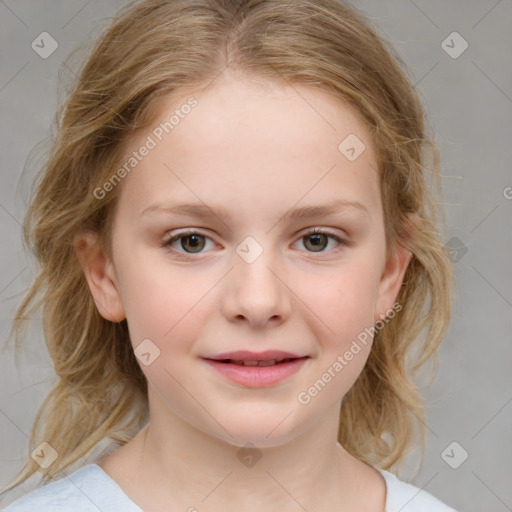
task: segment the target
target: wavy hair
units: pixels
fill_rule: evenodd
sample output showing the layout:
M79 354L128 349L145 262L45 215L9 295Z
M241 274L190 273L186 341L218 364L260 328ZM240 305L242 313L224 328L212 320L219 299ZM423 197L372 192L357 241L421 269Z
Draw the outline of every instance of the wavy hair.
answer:
M378 156L378 169L383 205L388 255L401 244L413 252L397 300L403 309L375 333L373 346L364 369L341 403L338 440L350 454L371 465L389 469L398 465L415 445L421 445L423 462L425 439L425 406L414 380L419 369L428 361L438 365L438 349L448 327L451 313L452 266L437 226L442 222L439 149L432 136L427 133L425 112L407 68L389 41L380 36L363 14L340 0L155 0L128 3L94 43L56 117L56 132L48 158L34 183L31 200L23 225L24 244L36 256L39 273L17 309L10 335L19 350L31 314L42 305L44 336L58 379L40 407L32 426L25 466L3 492L17 486L39 470L45 482L64 475L64 470L84 459L99 442L108 438L119 446L129 441L148 421L147 383L132 350L126 320L116 323L105 320L97 311L75 251L75 237L86 229L96 232L106 253L111 256L111 222L121 184L98 200L93 191L109 180L119 166L127 144L137 130L147 127L168 95L208 84L228 66L249 75L315 87L336 97L353 108L368 127ZM44 440L58 452L58 458L44 470L29 455Z

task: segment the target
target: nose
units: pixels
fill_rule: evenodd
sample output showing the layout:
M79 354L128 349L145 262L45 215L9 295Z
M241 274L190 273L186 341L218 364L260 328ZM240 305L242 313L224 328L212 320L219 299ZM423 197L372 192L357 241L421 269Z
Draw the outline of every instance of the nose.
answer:
M273 255L271 249L264 249L254 261L250 258L246 258L242 252L233 255L233 269L229 274L224 284L225 288L222 293L221 304L223 313L230 322L248 322L253 328L263 328L271 322L275 326L285 322L291 312L291 292L287 285L287 280L282 266Z

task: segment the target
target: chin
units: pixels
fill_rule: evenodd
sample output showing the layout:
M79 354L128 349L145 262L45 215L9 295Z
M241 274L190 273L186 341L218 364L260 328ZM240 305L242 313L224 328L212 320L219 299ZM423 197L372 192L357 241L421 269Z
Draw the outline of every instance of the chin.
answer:
M291 441L299 435L298 429L294 429L294 425L289 422L291 415L283 421L286 415L281 415L278 417L272 417L271 421L267 420L253 421L250 416L240 417L238 421L229 420L223 421L219 419L219 421L229 433L221 428L216 428L217 434L223 441L233 446L241 448L245 447L249 443L259 448L269 448L278 447L286 444Z

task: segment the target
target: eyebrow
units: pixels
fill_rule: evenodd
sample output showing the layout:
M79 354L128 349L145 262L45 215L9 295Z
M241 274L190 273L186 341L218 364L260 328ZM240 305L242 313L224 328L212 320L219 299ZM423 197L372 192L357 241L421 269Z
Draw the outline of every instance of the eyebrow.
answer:
M306 218L325 216L344 211L359 211L370 215L367 207L360 202L343 199L339 199L328 204L309 206L305 206L286 211L281 214L279 218L300 220ZM213 215L225 219L231 220L235 217L222 206L213 209L202 203L170 204L172 203L157 203L144 209L141 214L141 217L157 212L187 215L199 218L207 218Z

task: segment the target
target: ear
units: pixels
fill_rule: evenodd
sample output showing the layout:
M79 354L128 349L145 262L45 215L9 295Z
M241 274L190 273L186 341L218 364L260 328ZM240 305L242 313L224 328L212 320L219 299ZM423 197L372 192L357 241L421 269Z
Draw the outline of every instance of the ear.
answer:
M382 319L386 316L386 312L392 309L400 290L406 270L412 256L412 252L403 246L398 246L395 252L389 256L380 280L377 300L374 317L375 322Z
M401 288L406 271L413 254L408 248L410 241L417 226L418 221L417 217L413 214L409 218L403 228L402 235L402 243L395 246L394 250L389 252L379 285L378 294L374 316L374 322L382 319L386 316L386 312L392 309Z
M102 317L113 322L119 322L125 319L126 316L119 292L113 265L100 246L97 233L87 232L79 234L75 238L74 245L76 255L81 265L90 290L98 310Z

